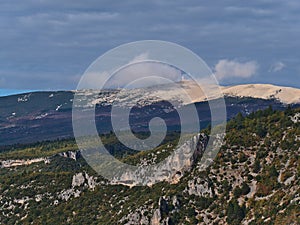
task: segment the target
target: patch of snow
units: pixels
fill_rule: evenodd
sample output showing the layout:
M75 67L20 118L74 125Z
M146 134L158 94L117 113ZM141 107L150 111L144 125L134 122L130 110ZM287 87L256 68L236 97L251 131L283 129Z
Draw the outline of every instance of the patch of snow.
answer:
M40 119L45 118L48 114L49 113L45 113L43 114L39 115L41 116L36 116L35 119Z
M31 93L29 94L27 94L21 97L18 97L18 100L16 101L21 102L26 102L30 99Z
M57 106L55 110L58 111L62 106L62 104L61 104Z

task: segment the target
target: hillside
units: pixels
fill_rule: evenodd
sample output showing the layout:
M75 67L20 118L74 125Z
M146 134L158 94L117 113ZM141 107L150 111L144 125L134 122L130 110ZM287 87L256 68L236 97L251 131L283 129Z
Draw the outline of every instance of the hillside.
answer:
M199 88L193 83L186 81L175 84L158 86L153 88L139 89L133 89L125 91L115 90L110 90L99 92L91 90L47 92L35 92L4 97L0 97L0 145L9 145L21 143L33 143L37 141L69 138L73 138L72 119L72 109L74 94L76 93L85 104L85 107L91 111L96 104L96 121L99 133L106 133L112 130L110 122L110 113L112 104L116 98L121 99L123 104L135 102L138 106L133 113L132 127L138 131L145 131L148 127L142 121L149 121L152 114L148 113L155 110L155 116L165 118L169 123L169 129L174 131L179 129L180 122L176 116L176 110L163 110L166 105L166 101L170 101L182 107L189 107L189 104L195 104L199 115L199 120L202 127L206 127L210 121L210 112L208 103L206 97ZM227 119L230 119L239 112L245 115L260 109L266 109L270 104L275 109L283 109L287 106L286 103L291 103L292 107L299 106L299 89L287 88L269 85L241 85L230 87L221 87L225 95L225 101L227 112ZM183 92L177 90L183 88L190 95L191 99L185 99L178 101Z
M246 116L239 114L227 124L227 132L224 145L211 166L205 170L201 171L200 156L191 160L191 165L175 183L163 181L151 186L142 186L130 187L118 184L113 184L98 176L85 162L72 139L62 141L44 142L11 148L7 147L1 150L0 159L2 166L0 170L0 216L2 224L141 224L273 224L277 225L288 224L299 224L300 212L299 208L300 198L300 158L300 109L287 109L283 111L274 111L270 108L263 111L259 110ZM172 150L177 138L175 134L170 140L150 152L142 152L138 153L125 151L116 156L121 160L134 164L155 162L167 157ZM115 139L108 134L100 136L108 146L118 146ZM111 149L113 154L117 154L122 147ZM201 135L206 138L209 132L204 129ZM199 142L204 143L205 138Z

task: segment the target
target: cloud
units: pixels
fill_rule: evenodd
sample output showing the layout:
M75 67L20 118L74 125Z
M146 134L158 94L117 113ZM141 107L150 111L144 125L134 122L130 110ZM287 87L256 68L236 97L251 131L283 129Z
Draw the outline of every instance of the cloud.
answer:
M270 66L272 67L270 67L268 72L279 72L280 71L285 67L287 66L283 63L279 61L280 62L277 62L272 65Z
M225 7L225 11L226 11L233 14L243 15L247 14L255 16L269 16L273 14L274 12L271 10L256 8L248 7L244 7L228 6L229 7Z
M182 72L178 69L166 64L158 62L147 62L139 61L139 62L131 64L123 68L115 74L112 79L107 82L108 87L126 87L131 88L146 87L168 83L172 82L176 82L180 80Z
M101 72L89 72L85 74L85 78L81 81L81 85L80 89L98 89L102 86L104 89L115 88L136 88L147 87L155 85L165 84L171 82L176 82L180 80L182 75L182 71L170 65L164 63L148 61L149 60L149 56L147 52L141 54L136 56L131 60L129 60L129 63L120 68L116 68L114 73L112 74L107 71Z
M216 64L214 69L216 77L221 80L223 80L227 78L231 78L235 77L240 78L248 78L252 76L257 72L258 68L259 67L257 62L253 61L243 62L239 62L235 60L231 60L223 59Z
M133 58L129 63L129 64L134 63L135 63L147 60L149 59L149 55L146 51L145 53L143 53Z
M85 1L63 0L24 1L16 0L14 1L0 1L0 68L6 72L0 74L6 78L6 85L16 88L30 89L34 88L56 89L62 87L61 79L65 88L75 88L77 83L73 80L68 78L82 73L93 60L110 49L122 44L133 41L149 39L172 41L187 47L205 59L209 65L213 66L217 59L249 57L265 63L266 67L261 66L260 71L265 76L255 76L255 82L273 82L274 77L268 72L269 66L279 58L290 65L283 70L286 76L285 80L292 80L300 86L300 81L294 81L292 75L297 73L298 63L295 59L299 59L300 46L298 42L300 29L295 29L300 26L300 1L292 0L281 1L257 0L242 3L238 0L220 1L216 4L210 1L202 1L192 0L187 3L179 0L167 1L156 0L152 1L145 1L135 0L129 1L89 0ZM34 78L40 75L40 79Z

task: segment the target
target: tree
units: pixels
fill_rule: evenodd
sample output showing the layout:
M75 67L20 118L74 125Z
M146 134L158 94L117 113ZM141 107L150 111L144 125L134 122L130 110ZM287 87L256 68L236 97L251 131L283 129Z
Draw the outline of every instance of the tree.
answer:
M250 192L250 188L247 184L246 182L243 182L241 187L237 187L234 189L234 193L233 191L235 197L237 198L241 196L241 195L245 195L249 193Z
M246 182L243 182L241 189L241 191L242 195L246 195L250 192L250 188Z
M226 212L227 218L227 222L230 224L236 225L241 224L241 222L244 218L246 213L246 209L244 204L241 208L241 205L240 207L236 199L233 199L229 202L228 207Z
M269 105L269 106L265 111L265 116L268 116L273 114L273 109L271 105Z
M243 125L244 118L241 112L239 112L234 120L236 128L237 129L242 129L244 126L243 127L244 123Z
M241 163L247 161L248 158L247 157L242 151L239 155L239 162Z
M258 124L257 124L255 133L260 137L262 138L266 136L267 132L267 128L261 124L263 123L262 122L258 122Z
M274 165L272 165L269 170L269 173L270 177L278 177L279 174L278 173Z
M259 172L261 168L259 160L256 159L253 166L253 171L254 173L258 173Z

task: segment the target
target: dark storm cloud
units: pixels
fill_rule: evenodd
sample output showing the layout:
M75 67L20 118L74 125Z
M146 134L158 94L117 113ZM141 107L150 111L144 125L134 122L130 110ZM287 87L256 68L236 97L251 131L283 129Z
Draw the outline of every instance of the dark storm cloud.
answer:
M79 77L93 60L111 48L124 43L144 39L159 39L176 42L189 48L198 54L213 68L220 62L226 61L239 63L256 62L260 67L253 76L245 78L235 78L234 82L261 82L300 86L300 70L299 66L300 52L299 40L300 36L299 26L300 22L300 3L296 0L281 1L257 0L247 2L243 1L173 1L142 1L138 0L126 1L105 1L93 0L85 1L61 0L19 1L0 2L0 88L43 89L64 89L75 88ZM277 62L284 62L285 68L275 73L269 72L271 66ZM222 81L226 85L226 78Z

